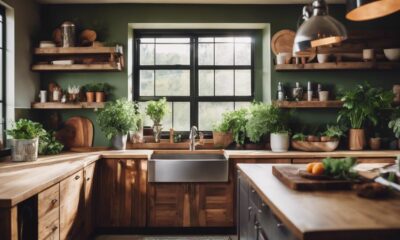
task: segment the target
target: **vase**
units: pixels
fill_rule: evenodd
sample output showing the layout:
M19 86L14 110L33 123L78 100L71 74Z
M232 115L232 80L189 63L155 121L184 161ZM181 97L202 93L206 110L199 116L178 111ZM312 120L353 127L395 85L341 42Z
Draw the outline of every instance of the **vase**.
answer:
M38 138L33 138L35 139L13 139L9 142L11 142L12 154L12 161L19 162L32 161L36 161L38 157L38 147L39 143Z
M373 150L379 150L381 147L381 138L370 138L369 145L370 149Z
M129 135L130 137L130 141L133 143L143 143L144 137L144 130L143 121L141 118L138 122L137 127L139 128L135 131L131 131Z
M96 92L96 102L104 102L105 100L105 93L103 92Z
M127 134L118 134L112 138L112 144L114 148L114 149L119 150L125 150L126 148L127 138Z
M271 148L272 152L287 152L289 148L289 134L287 133L271 133L270 138Z
M364 129L350 129L349 140L349 149L352 150L363 150L363 149L366 144L365 137L365 133Z
M86 92L86 101L90 103L94 102L95 97L95 93L93 92Z
M153 127L153 132L154 140L157 144L158 143L160 142L162 129L163 129L161 124L154 124Z

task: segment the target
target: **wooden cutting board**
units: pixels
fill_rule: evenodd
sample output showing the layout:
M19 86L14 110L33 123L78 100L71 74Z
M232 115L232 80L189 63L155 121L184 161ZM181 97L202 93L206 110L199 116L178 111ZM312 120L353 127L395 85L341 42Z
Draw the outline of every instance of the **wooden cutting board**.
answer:
M56 137L60 142L64 144L65 148L68 149L82 147L91 147L93 143L93 135L94 137L93 131L94 133L93 123L89 119L82 117L72 117L67 119L63 125L62 129L57 132Z
M295 190L305 191L314 190L347 190L351 189L352 185L351 181L343 180L319 179L311 179L302 177L298 173L300 167L292 166L272 166L273 175L278 179L284 184L288 187Z

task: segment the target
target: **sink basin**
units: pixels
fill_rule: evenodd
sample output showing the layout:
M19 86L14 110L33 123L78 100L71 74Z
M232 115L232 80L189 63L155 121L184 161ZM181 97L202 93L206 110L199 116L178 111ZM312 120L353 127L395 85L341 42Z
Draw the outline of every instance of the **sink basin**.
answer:
M151 182L177 183L184 182L228 182L228 172L229 167L228 160L223 155L217 154L154 154L148 162L148 181Z

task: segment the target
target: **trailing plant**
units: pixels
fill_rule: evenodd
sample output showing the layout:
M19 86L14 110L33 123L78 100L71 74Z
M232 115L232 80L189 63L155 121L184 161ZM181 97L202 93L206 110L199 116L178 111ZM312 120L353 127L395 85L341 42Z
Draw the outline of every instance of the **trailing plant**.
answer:
M137 107L135 103L124 98L109 102L105 106L105 108L97 113L97 120L99 124L101 129L105 134L108 139L110 139L118 134L125 135L130 131L136 131L138 126L137 122L140 118L136 111Z
M220 123L214 127L214 131L227 133L228 132L232 132L233 137L235 142L239 144L244 144L246 135L246 127L248 111L248 110L243 108L241 109L224 113L222 119Z
M302 133L297 133L292 136L292 140L297 141L306 141L307 136Z
M393 120L389 121L388 126L393 132L396 138L400 138L400 107L396 108L391 118Z
M169 109L166 100L166 98L162 98L157 101L149 101L146 108L146 113L154 123L154 125L159 125Z
M277 133L288 132L286 125L287 121L286 117L281 110L277 107L269 104L259 103L253 103L250 109L250 115L246 125L246 133L248 138L253 142L260 142L261 138L266 135L270 133Z
M379 88L373 88L368 84L366 83L362 85L359 85L355 88L351 90L346 91L341 99L344 103L343 108L339 113L337 120L339 122L345 120L349 121L350 125L352 129L360 129L364 127L366 121L370 121L375 127L378 122L377 114L380 109L385 108L389 108L394 96L392 92L388 91L384 91Z
M45 132L47 133L39 137L39 154L44 155L52 155L60 153L63 150L64 146L64 145L57 141L55 137L53 132Z
M21 119L16 122L15 122L13 127L9 130L6 130L7 135L8 135L14 139L27 139L25 140L33 139L39 137L40 137L46 134L46 132L43 128L41 124L27 119Z
M326 131L322 133L323 136L327 136L327 137L339 139L340 138L343 136L344 136L344 132L342 128L338 125L327 125L327 127Z

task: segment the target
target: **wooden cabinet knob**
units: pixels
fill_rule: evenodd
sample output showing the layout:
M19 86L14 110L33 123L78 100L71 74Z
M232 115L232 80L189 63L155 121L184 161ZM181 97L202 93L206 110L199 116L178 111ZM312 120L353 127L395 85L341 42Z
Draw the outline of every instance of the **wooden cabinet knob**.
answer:
M59 228L57 226L53 226L52 231L53 232L54 232Z
M87 178L86 179L87 182L90 181L91 178L89 177Z
M56 204L58 200L57 199L53 199L51 202L52 205L55 205Z
M80 177L81 176L77 175L75 176L75 180L78 180Z

